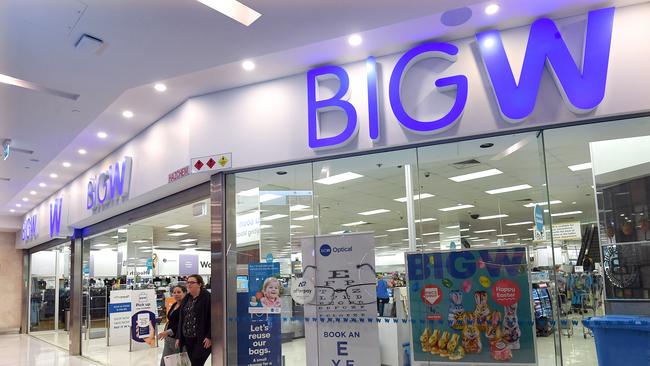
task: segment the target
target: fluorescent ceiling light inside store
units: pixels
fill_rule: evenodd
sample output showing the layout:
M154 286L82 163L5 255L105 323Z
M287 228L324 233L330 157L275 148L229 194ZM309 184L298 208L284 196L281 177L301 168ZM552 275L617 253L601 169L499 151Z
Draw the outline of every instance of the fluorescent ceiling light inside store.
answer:
M439 232L431 232L429 233L424 233L421 235L425 236L438 235L441 233Z
M462 175L449 178L451 180L457 182L462 182L476 179L483 178L496 175L503 174L503 172L497 169L488 169L490 170L486 170L478 172Z
M416 223L435 221L438 219L432 218L424 218L422 219L416 219L415 222Z
M385 230L388 232L395 232L407 230L409 229L405 227L400 227L402 228L396 228Z
M369 215L373 215L390 212L390 210L384 209L375 209L377 210L373 210L361 212L357 213L360 215L368 216Z
M260 225L260 229L266 229L274 227L271 225Z
M505 214L495 214L497 215L482 216L477 219L482 220L486 220L491 219L502 218L509 217L509 215Z
M544 202L530 203L523 205L524 207L531 208L535 206L535 205L544 206L548 205L550 202L550 205L559 204L563 202L559 200L552 200L549 202Z
M293 220L298 221L304 221L311 220L315 218L318 218L318 216L311 215L307 215L305 216L304 216L293 218Z
M579 211L575 211L565 212L555 213L551 214L552 217L563 216L574 215L581 214L584 212L577 210Z
M570 170L575 172L576 171L587 170L592 168L592 164L591 162L587 162L587 163L578 164L569 166L568 167Z
M179 241L182 243L188 243L198 241L197 239L184 239Z
M486 238L483 238L479 239L469 239L475 242L485 241L490 240Z
M187 235L189 233L183 232L175 232L167 234L170 236L174 236L174 237Z
M248 197L257 196L259 193L259 187L256 187L251 189L239 192L237 195Z
M356 226L366 224L368 223L364 221L355 221L357 222L345 223L347 224L342 224L342 226L350 227L351 226Z
M258 19L262 14L236 0L196 0L199 2L219 12L244 25L249 26Z
M345 230L340 231L331 232L328 234L335 235L341 234L345 233Z
M533 187L527 184L521 184L523 185L519 185L501 188L485 191L487 193L492 195L497 194L510 192L528 189L532 188Z
M514 233L510 233L506 234L501 234L495 235L498 237L502 237L515 236L518 234Z
M146 240L134 240L133 243L139 244L143 243L147 243L150 241Z
M416 200L429 198L434 197L435 197L435 195L427 193L421 193L423 194L414 195L413 198L414 202ZM407 197L401 197L393 200L404 203L407 202Z
M357 179L363 177L363 175L351 172L346 172L344 173L320 179L313 181L320 184L329 185L335 184L351 180Z
M261 218L262 221L270 221L282 218L288 217L288 215L284 214L276 214L272 215L264 217Z
M291 229L302 228L302 226L300 225L290 225L289 229L290 228Z
M459 210L469 208L473 208L474 206L475 205L467 204L460 204L460 205L444 208L439 209L439 211L443 211L443 212Z
M264 193L259 196L259 202L262 203L273 200L279 198L283 197L282 196L274 194L268 193Z
M93 247L105 247L109 246L109 244L101 243L93 245Z
M530 225L534 223L531 221L523 221L525 222L521 222L509 223L505 225L508 226L515 226L526 225Z
M296 205L290 206L290 212L301 211L305 210L310 208L310 206L305 205L301 205L300 204Z
M373 237L375 238L379 238L388 237L388 235L386 234L382 235L379 235Z
M185 244L180 244L180 246L185 247L194 246L198 244L196 243L183 243Z
M177 224L173 225L165 227L167 229L172 230L176 230L184 228L190 226L188 225L180 224Z

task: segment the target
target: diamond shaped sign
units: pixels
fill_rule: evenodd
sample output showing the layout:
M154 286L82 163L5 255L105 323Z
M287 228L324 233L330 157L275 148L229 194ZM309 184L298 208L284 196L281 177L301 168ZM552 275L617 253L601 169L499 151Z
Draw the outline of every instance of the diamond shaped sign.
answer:
M232 168L232 153L223 153L207 156L199 157L191 159L191 165L192 169L191 173L193 174L202 172L226 170Z

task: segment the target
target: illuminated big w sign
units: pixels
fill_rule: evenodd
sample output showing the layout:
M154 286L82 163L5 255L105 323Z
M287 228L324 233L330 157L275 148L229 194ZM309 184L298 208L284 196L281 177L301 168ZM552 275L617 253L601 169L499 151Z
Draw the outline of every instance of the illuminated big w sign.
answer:
M567 107L575 113L586 113L597 107L604 98L611 42L614 8L607 8L589 12L581 65L576 65L554 21L544 18L532 23L519 81L515 79L500 36L497 30L478 33L476 37L482 60L490 80L501 114L506 121L514 123L524 120L533 112L545 64L553 77ZM351 141L358 131L357 110L347 99L350 84L347 72L340 66L324 66L307 72L308 92L308 118L309 146L314 149L333 148ZM397 120L406 128L417 133L439 133L451 127L461 117L467 101L469 87L466 75L458 75L441 78L434 83L441 90L456 89L456 96L452 108L441 118L428 121L417 120L406 112L401 99L401 82L408 69L418 60L428 57L435 57L455 62L459 52L458 47L449 43L432 42L420 45L408 51L400 58L391 73L388 92L390 105ZM369 127L369 137L375 141L380 138L377 72L376 61L372 56L366 60ZM336 136L320 137L319 113L332 109L343 110L347 119L346 128ZM320 100L317 96L319 79L339 79L339 90L330 98Z
M88 182L87 197L87 209L92 210L101 208L101 207L119 199L127 196L130 186L132 163L132 159L126 156L122 162L117 162L113 165L109 165L108 169L99 174L98 178L93 178Z
M62 198L58 198L54 200L54 202L49 204L50 214L50 238L57 237L60 235L61 212L62 210L63 200Z

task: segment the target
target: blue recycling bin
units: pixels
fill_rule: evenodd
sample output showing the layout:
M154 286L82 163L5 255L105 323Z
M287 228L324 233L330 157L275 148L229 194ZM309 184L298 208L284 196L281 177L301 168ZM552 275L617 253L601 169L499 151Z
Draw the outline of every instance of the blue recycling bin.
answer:
M594 335L596 346L599 366L636 365L650 365L650 317L617 315L609 315L601 317L591 317L583 320L583 325L592 330Z

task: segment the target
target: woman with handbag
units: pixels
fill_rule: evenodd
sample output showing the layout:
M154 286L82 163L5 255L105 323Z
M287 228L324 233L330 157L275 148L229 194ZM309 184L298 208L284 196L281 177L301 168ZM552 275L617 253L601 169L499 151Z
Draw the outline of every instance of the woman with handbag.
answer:
M183 301L180 308L179 331L179 336L176 342L177 349L185 348L189 357L192 366L203 366L211 353L211 294L205 288L205 284L203 278L199 275L190 275L186 282L188 290L188 294Z
M176 343L179 333L180 306L188 290L183 286L177 285L172 288L172 297L174 298L175 302L169 309L167 313L167 323L163 331L158 334L158 338L164 341L164 347L160 365L165 366L164 360L165 356L173 354L177 352Z

